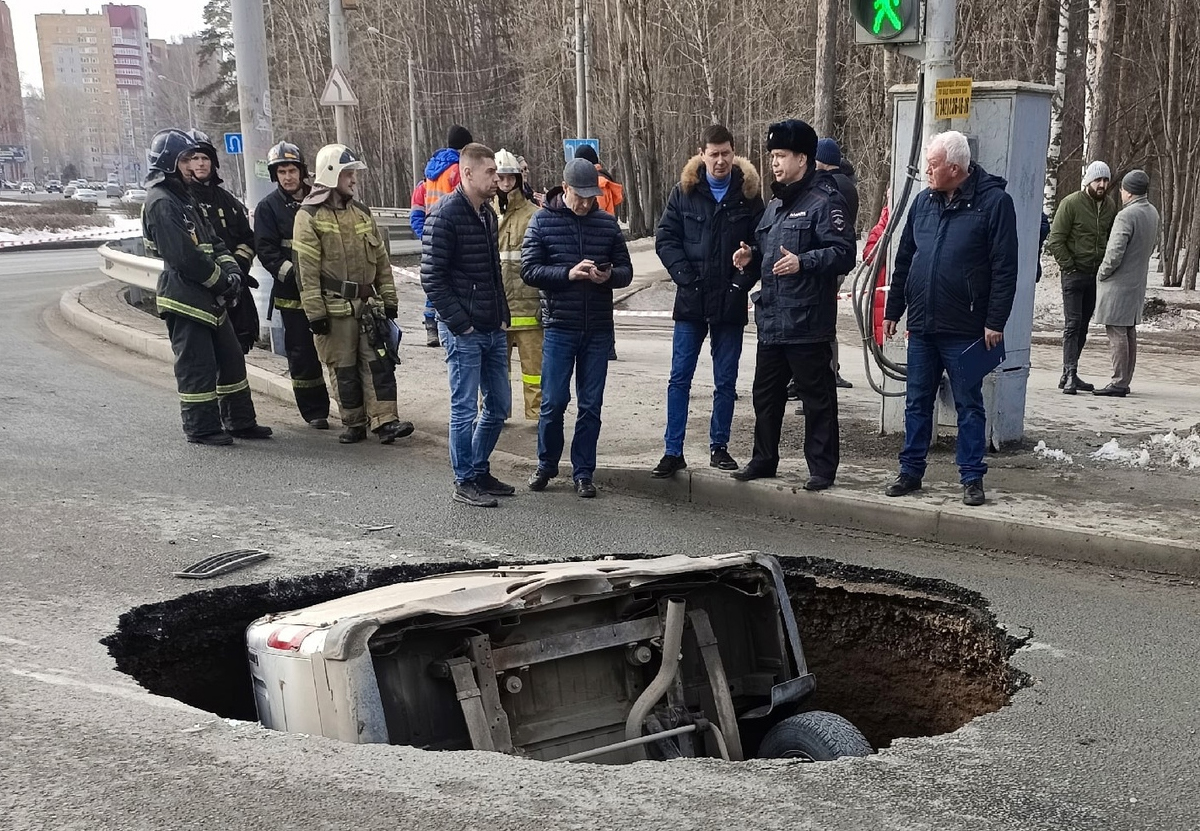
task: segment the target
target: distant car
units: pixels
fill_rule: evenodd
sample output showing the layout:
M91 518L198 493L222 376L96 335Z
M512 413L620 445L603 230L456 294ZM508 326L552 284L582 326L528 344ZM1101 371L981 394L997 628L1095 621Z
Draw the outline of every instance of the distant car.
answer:
M78 188L78 184L71 182L62 189L62 191L64 198L72 198Z
M126 204L144 204L147 196L147 191L139 188L131 188L121 197L121 201Z
M99 191L88 188L77 188L71 198L77 201L96 204L100 201L101 195Z
M32 182L27 181L21 183L20 188L21 193L27 193L31 194L35 193L36 189Z
M18 184L14 182L7 180L0 180L0 189L14 190L18 190Z
M104 191L105 195L110 198L118 198L122 196L124 189L120 183L110 182L105 186Z
M47 181L45 188L47 193L63 193L63 187L60 180L53 179Z

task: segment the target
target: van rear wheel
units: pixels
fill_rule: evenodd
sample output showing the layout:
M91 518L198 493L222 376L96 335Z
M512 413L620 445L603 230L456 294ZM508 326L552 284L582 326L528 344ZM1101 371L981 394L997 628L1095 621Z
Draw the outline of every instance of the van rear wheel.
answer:
M839 715L825 711L809 711L784 719L774 726L764 737L757 754L759 758L784 758L812 762L829 761L848 756L862 757L872 754L874 750L860 731L850 722Z

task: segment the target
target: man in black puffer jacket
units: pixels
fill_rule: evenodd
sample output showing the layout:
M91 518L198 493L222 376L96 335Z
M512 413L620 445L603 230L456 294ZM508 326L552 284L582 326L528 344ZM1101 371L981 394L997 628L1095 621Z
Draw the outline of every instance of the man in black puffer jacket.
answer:
M714 390L709 432L710 466L730 471L739 467L728 452L738 370L747 318L746 277L731 265L732 256L743 240L751 240L762 213L761 181L752 163L734 155L733 136L723 125L709 125L701 134L700 153L688 161L660 219L656 234L656 251L676 285L671 371L667 392L667 422L664 438L665 454L651 473L656 478L667 478L686 467L683 451L688 416L690 389L700 352L707 336L711 343Z
M565 166L563 185L547 194L545 205L531 220L522 248L522 280L539 289L544 333L542 373L542 402L539 416L538 467L528 482L531 490L542 491L557 474L564 444L563 416L570 399L570 380L576 372L577 415L571 453L575 489L580 497L591 498L597 494L593 482L609 351L613 341L613 289L628 287L632 280L632 265L623 235L614 217L598 207L596 198L601 194L596 168L585 159L573 159Z
M756 419L752 460L732 476L743 481L776 476L779 457L779 444L789 377L795 377L805 418L804 451L810 474L805 490L822 490L832 486L839 463L839 433L831 341L835 335L837 277L853 269L856 249L849 235L846 204L830 174L815 168L817 135L807 123L794 119L770 125L767 144L776 181L771 185L775 198L769 203L756 231L756 251L744 244L734 256L734 265L761 275L762 287L754 296L758 341L753 396Z
M515 489L491 476L489 460L511 406L507 336L510 317L502 281L497 235L497 218L490 205L499 185L494 151L480 144L471 142L459 152L461 181L454 191L437 202L426 216L422 238L421 283L436 312L441 342L446 351L451 399L449 450L455 480L454 501L478 507L496 507L496 496L512 495ZM482 391L483 406L481 415L477 402Z

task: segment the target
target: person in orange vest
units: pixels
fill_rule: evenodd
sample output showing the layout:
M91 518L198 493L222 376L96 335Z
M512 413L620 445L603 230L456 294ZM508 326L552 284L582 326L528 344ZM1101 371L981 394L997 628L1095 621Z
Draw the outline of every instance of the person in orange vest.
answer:
M473 141L471 133L461 125L453 125L448 132L447 146L436 151L426 165L423 180L416 185L412 194L410 217L410 225L418 241L423 237L426 215L441 198L454 191L460 180L459 154L462 149ZM437 347L440 343L434 307L427 297L424 313L424 325L427 337L426 346Z
M623 202L624 197L623 188L601 164L596 151L591 145L581 145L577 148L573 157L585 159L594 165L598 173L599 185L601 193L596 199L596 203L599 208L615 216L617 207ZM615 338L609 352L608 360L616 361Z

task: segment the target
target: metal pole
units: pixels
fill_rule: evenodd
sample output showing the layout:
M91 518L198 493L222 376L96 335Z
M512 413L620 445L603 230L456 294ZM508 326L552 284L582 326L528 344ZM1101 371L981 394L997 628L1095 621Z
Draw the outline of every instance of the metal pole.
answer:
M935 93L937 80L955 78L954 57L954 47L956 35L956 0L926 0L925 57L923 63L925 79L925 94L922 143L923 149L934 135L950 128L949 119L936 119L936 100Z
M582 49L584 70L583 75L583 133L578 137L583 138L591 137L590 116L591 81L590 36L590 17L586 0L584 0L583 5Z
M266 42L262 0L232 0L231 5L235 60L237 76L240 122L243 139L243 163L245 175L245 201L252 210L272 190L266 169L267 153L271 145L271 118L266 56Z
M331 63L348 75L350 68L350 58L344 11L342 7L342 0L329 0L329 28ZM350 108L342 106L334 107L336 138L337 142L353 149L358 150L354 139Z
M576 138L587 138L586 89L586 70L584 58L584 0L575 0L575 45L576 91Z
M415 60L410 57L407 62L408 73L409 108L410 130L410 150L413 185L414 189L420 180L421 169L418 155L417 138L416 104L415 85Z

